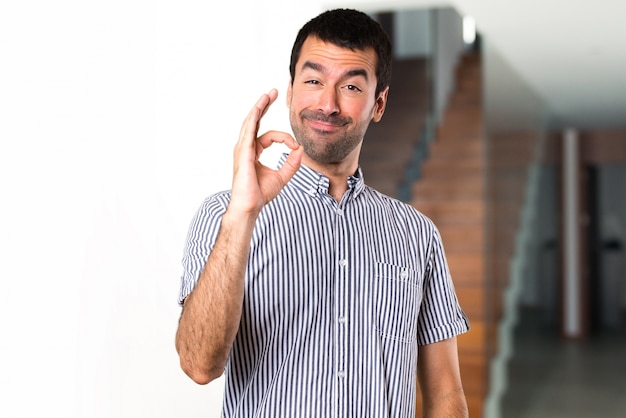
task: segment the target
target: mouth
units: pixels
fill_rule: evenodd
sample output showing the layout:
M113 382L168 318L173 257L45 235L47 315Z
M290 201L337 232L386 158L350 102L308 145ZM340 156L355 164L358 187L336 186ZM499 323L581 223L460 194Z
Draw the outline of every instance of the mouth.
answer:
M317 120L312 120L308 119L307 121L310 128L315 131L319 133L331 133L337 131L342 127L339 125L335 124Z
M310 128L315 131L322 134L327 133L332 133L337 131L343 128L349 122L343 118L333 117L321 117L318 115L313 116L309 115L303 115L303 118Z

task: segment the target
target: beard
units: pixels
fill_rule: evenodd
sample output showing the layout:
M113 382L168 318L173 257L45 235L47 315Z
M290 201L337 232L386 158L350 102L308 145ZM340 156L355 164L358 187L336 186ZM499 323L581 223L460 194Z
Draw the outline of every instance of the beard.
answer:
M360 124L353 127L353 129L348 129L352 122L351 118L338 115L325 115L321 113L308 110L304 110L298 115L290 111L290 123L296 139L298 143L302 146L305 153L312 159L318 162L328 164L333 164L338 163L346 159L361 143L365 134L369 121ZM346 130L342 130L329 132L310 128L306 124L306 120L320 121L331 125L335 127L346 127Z

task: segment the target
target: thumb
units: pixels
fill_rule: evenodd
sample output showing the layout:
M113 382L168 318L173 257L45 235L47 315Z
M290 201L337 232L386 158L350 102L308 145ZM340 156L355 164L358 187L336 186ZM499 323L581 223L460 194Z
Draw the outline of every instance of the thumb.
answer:
M278 174L281 178L283 184L286 184L300 168L303 154L303 146L298 146L289 153L285 162L278 171Z

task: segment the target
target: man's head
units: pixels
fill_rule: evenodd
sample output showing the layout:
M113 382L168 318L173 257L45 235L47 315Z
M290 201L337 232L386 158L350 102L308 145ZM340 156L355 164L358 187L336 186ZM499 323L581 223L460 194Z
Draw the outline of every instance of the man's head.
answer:
M292 83L295 77L296 65L300 56L302 46L307 38L314 37L337 46L353 50L364 50L371 48L375 51L377 56L376 71L377 86L375 93L377 97L390 83L391 73L391 42L379 23L363 12L349 9L336 9L327 11L310 20L300 30L293 45L290 64L290 72Z
M286 98L290 113L290 123L296 139L303 148L305 154L303 161L311 167L320 171L331 166L335 169L343 166L347 172L356 169L363 139L370 122L380 122L386 106L390 73L390 42L378 23L362 12L340 9L323 13L306 24L299 32L292 52L291 79Z

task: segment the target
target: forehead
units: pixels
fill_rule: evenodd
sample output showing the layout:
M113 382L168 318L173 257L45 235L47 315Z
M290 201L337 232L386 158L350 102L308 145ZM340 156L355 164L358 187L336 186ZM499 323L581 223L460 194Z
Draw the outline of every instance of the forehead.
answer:
M316 37L308 37L303 44L301 50L296 67L296 71L301 71L305 62L310 62L319 64L329 71L335 71L339 72L355 70L364 70L369 74L371 79L375 79L375 74L377 58L376 53L373 48L368 48L364 50L352 50L348 48L341 47L329 42L325 42Z

